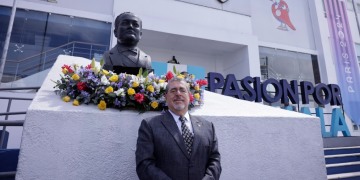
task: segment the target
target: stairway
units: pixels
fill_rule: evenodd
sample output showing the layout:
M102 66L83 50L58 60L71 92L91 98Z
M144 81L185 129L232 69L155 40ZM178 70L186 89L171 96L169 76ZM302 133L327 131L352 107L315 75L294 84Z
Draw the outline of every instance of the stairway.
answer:
M329 180L331 179L354 180L360 180L360 146L349 146L347 147L338 147L324 148L325 160L327 172L327 177Z

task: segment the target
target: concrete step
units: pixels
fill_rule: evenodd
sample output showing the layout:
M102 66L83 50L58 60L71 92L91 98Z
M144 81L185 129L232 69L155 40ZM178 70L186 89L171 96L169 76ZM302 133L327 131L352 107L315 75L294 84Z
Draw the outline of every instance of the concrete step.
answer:
M345 154L360 153L360 146L354 146L350 147L344 147L328 148L324 148L324 154L327 155Z
M359 180L360 178L360 172L353 172L351 173L344 173L338 174L328 175L327 178L329 180L339 179L346 180Z
M327 170L327 174L329 175L336 174L347 173L360 172L360 162L346 162L348 163L344 163L330 164L326 165Z

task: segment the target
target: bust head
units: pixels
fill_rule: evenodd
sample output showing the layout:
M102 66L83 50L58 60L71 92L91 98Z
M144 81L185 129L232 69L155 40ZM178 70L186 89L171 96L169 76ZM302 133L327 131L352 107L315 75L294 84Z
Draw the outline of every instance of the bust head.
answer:
M141 19L134 14L130 12L126 12L121 14L115 19L115 25L114 34L117 39L117 43L127 47L135 47L141 38L142 32L142 23Z

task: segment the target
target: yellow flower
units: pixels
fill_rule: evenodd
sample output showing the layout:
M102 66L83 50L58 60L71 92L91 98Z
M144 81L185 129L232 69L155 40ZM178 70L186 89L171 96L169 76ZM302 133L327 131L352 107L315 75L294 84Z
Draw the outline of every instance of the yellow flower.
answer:
M162 78L161 80L160 78L159 83L164 83L165 82Z
M180 78L185 78L185 76L183 75L180 75L176 77Z
M127 92L129 96L130 95L131 97L131 95L135 94L135 90L133 88L129 88Z
M114 91L113 90L113 89L110 85L109 87L105 89L105 91L107 94Z
M108 75L109 73L109 72L103 69L101 73L103 75Z
M76 106L79 106L79 104L78 100L75 99L72 104Z
M195 78L195 75L191 75L190 78L193 79Z
M200 89L198 85L196 85L194 89L197 91L201 90Z
M104 110L106 109L106 102L104 101L100 101L100 103L98 105L99 109Z
M195 99L199 99L200 97L199 93L195 93L194 96Z
M65 74L69 73L68 72L68 69L66 68L65 68L61 71Z
M132 85L133 85L134 89L135 88L139 86L139 83L135 81L134 81Z
M187 83L188 87L190 87L190 85L191 84Z
M154 109L156 109L158 107L158 103L155 101L151 103L151 107Z
M76 74L75 73L72 77L72 79L76 80L75 81L79 80L80 77Z
M61 99L65 102L69 102L70 101L70 97L68 96L66 96Z
M151 85L150 84L147 88L148 91L153 92L154 92L154 87Z
M110 77L109 80L113 82L119 81L118 80L118 75L114 75Z

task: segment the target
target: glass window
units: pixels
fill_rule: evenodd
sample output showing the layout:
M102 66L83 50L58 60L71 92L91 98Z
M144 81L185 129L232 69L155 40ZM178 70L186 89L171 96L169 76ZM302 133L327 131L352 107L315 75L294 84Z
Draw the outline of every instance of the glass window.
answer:
M42 84L43 79L36 78L36 74L52 67L58 55L62 54L83 57L89 59L95 58L98 61L100 61L105 51L109 49L111 33L111 24L104 22L81 18L46 13L42 12L17 9L15 16L6 63L5 64L5 70L2 82L11 82L10 86L6 85L6 87L13 87L36 86ZM9 22L11 12L11 8L0 6L0 40L1 52L3 48Z
M289 82L293 80L297 80L298 84L302 81L308 81L314 84L321 83L320 76L319 67L318 65L317 56L309 54L295 52L278 49L262 47L259 47L260 58L261 80L263 81L270 78L277 79L275 80L285 79ZM275 89L269 85L267 89L269 94L273 96L276 95L272 92ZM317 107L311 96L310 99L310 107ZM277 102L270 105L281 106L280 102ZM301 101L300 104L301 107Z
M347 0L346 3L347 9L351 11L353 11L354 10L352 0Z
M358 61L359 63L359 67L360 65L360 44L355 44L355 48L357 56Z

